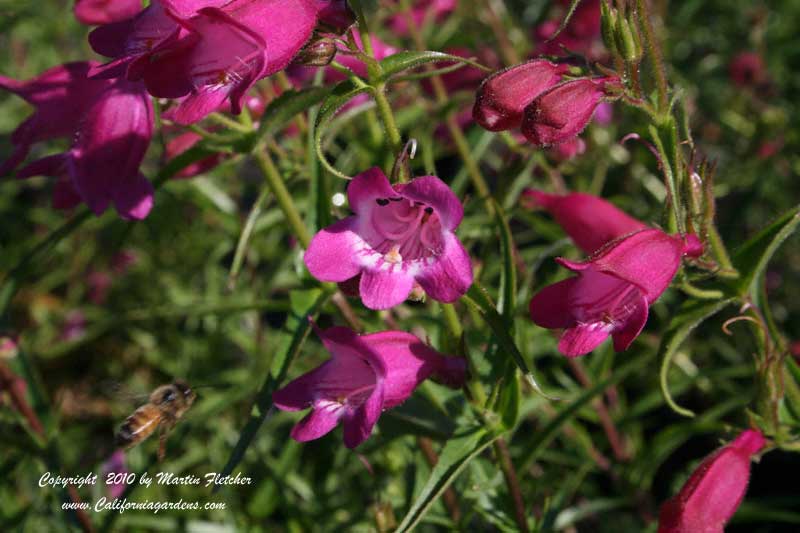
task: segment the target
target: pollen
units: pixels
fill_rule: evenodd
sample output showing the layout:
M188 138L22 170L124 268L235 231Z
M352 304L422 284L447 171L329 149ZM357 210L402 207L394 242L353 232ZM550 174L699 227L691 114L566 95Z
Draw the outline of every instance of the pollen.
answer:
M395 245L385 254L384 254L383 258L386 262L396 264L402 263L403 259L399 251L399 245Z

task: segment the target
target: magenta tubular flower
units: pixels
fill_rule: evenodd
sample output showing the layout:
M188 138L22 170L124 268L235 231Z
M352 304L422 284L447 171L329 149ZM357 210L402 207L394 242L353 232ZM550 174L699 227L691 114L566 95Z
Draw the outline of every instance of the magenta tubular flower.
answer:
M692 474L679 493L662 505L659 518L659 533L724 533L724 526L737 510L746 492L751 466L751 456L760 451L766 443L765 439L759 431L750 429L741 433L735 440L704 459Z
M579 275L546 287L533 297L529 307L532 319L537 325L547 328L564 330L558 345L559 351L570 358L591 352L611 334L616 352L625 350L639 334L647 321L649 306L659 298L669 285L680 265L683 256L698 257L702 252L702 245L694 234L684 238L667 234L658 229L645 229L608 243L586 262L575 262L559 257L557 262Z
M182 98L180 104L164 115L180 124L189 124L197 121L218 108L230 97L231 112L238 115L246 91L258 80L285 68L309 38L316 24L317 6L315 0L235 0L221 7L206 7L199 10L196 15L188 19L177 19L188 33L167 50L153 57L143 69L144 79L149 92L157 97Z
M22 122L11 135L11 142L15 147L9 159L0 165L0 176L12 172L24 160L33 144L46 140L70 136L86 111L109 85L109 81L88 79L88 72L97 63L91 62L76 62L63 64L47 70L35 78L25 81L18 81L0 75L0 88L18 95L36 108L35 113Z
M92 76L100 78L114 78L124 76L133 81L140 80L152 59L167 51L184 44L182 40L189 37L189 32L180 22L193 16L201 9L209 7L218 7L231 2L231 0L153 0L148 7L131 18L98 27L89 34L89 43L93 50L99 54L114 59L110 62L92 69Z
M153 109L152 104L142 84L119 79L98 96L77 125L71 149L65 153L46 157L32 163L20 170L19 177L42 175L59 177L55 194L67 204L61 207L72 207L80 197L96 215L101 215L112 202L121 217L127 219L141 219L147 216L152 206L153 192L151 184L139 171L139 167L149 145L153 131Z
M339 35L341 35L355 23L355 15L348 5L346 0L317 0L318 8L318 23L323 26L323 31L329 30Z
M291 382L273 394L273 402L280 410L297 411L312 408L311 412L292 429L291 438L301 442L317 439L328 433L342 421L344 429L344 443L349 448L355 448L369 437L382 411L403 403L421 382L431 376L448 385L455 387L463 385L466 375L465 359L443 356L409 333L397 331L387 331L359 336L352 330L342 327L334 327L318 333L332 357L320 366Z
M74 13L77 20L81 23L87 25L102 25L122 21L135 16L142 10L142 2L139 0L77 0L74 7Z
M544 208L550 213L578 247L589 256L607 243L618 238L647 228L646 224L628 215L609 202L599 197L583 193L572 193L564 195L549 194L538 190L528 189L523 194L523 199L529 207L538 206Z
M129 471L126 465L124 450L116 450L113 454L108 457L101 467L104 481L110 474L128 474ZM106 484L106 489L111 498L118 498L124 493L127 487L127 483L112 483ZM115 480L115 475L111 481Z
M435 23L441 22L457 8L457 0L418 0L413 3L411 10L411 16L416 26L421 27L428 21ZM405 13L401 12L390 17L387 21L388 26L395 35L406 36L409 32L408 21Z
M477 91L473 112L473 116L476 122L489 131L501 131L519 127L523 120L523 111L537 96L558 84L562 76L568 69L568 65L559 65L543 59L536 59L497 72L485 79Z
M342 282L361 274L359 290L363 304L370 309L388 309L403 302L409 295L416 281L432 299L444 302L453 302L465 293L474 280L469 256L454 232L463 218L463 208L449 187L435 176L426 176L392 187L380 168L371 168L351 181L347 190L350 207L356 213L316 233L303 258L311 274L321 281Z
M595 110L607 95L607 89L617 83L617 78L603 78L597 79L581 78L562 83L544 92L531 101L525 109L521 127L521 131L530 142L537 146L548 146L566 141L576 136L587 126Z

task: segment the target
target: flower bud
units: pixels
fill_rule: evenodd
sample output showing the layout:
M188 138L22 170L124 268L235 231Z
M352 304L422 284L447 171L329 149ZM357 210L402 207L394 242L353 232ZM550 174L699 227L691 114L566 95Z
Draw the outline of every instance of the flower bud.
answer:
M606 88L612 83L618 83L617 78L603 78L597 79L582 78L562 83L540 94L524 110L521 131L530 142L537 146L547 146L561 143L578 135L590 121L595 110L606 95Z
M307 66L319 67L326 66L332 62L337 52L337 48L335 43L331 38L320 36L314 36L310 42L305 45L295 57L292 63Z
M692 474L679 493L662 505L659 518L659 533L722 533L725 524L735 513L745 494L750 473L751 456L758 452L766 444L763 436L758 430L746 430L732 442L706 458Z
M562 74L568 70L568 66L557 64L541 59L534 60L499 71L484 80L477 92L475 104L473 108L473 117L478 124L490 131L501 131L519 127L523 117L523 111L527 105L543 92L555 86L561 79Z

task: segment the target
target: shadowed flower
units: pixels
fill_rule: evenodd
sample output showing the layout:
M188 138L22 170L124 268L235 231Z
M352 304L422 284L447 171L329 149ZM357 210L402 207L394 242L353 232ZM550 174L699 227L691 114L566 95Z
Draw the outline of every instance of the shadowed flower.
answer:
M54 206L65 208L72 207L82 200L98 215L102 214L112 202L123 219L141 219L147 216L152 206L153 189L150 183L139 171L139 167L150 143L153 131L153 111L152 104L141 83L134 83L121 79L116 81L97 97L76 124L73 144L67 152L46 157L31 163L19 171L19 177L45 175L59 178L54 193Z
M618 85L619 79L611 77L594 79L582 78L564 82L540 94L525 108L521 131L530 142L537 146L548 146L566 141L576 136L587 126L599 104L608 96L608 90Z
M723 533L725 524L735 513L745 495L750 474L751 456L760 451L766 443L762 434L756 430L749 429L743 432L732 442L710 455L696 468L679 493L662 505L659 518L659 533Z
M148 7L129 19L103 25L93 30L88 36L89 44L96 53L114 59L110 62L92 69L92 76L111 78L125 76L133 82L141 79L143 69L154 55L175 42L182 33L186 33L173 17L178 16L191 16L197 9L214 5L222 5L227 0L153 0Z
M273 402L280 410L295 411L311 408L311 412L292 428L291 437L301 442L317 439L334 429L342 421L344 430L344 443L349 448L355 448L369 437L382 411L403 403L421 382L431 376L452 387L461 387L466 377L465 359L443 356L409 333L397 331L387 331L359 336L352 330L342 327L334 327L318 333L332 357L320 366L291 382L273 394Z
M524 109L539 95L558 84L562 76L568 69L568 65L559 65L543 59L536 59L497 72L485 79L477 91L473 112L473 116L476 122L489 131L501 131L521 127Z
M647 321L649 306L657 300L670 284L680 265L683 256L698 257L702 252L702 245L695 235L680 236L669 235L658 229L645 229L610 242L585 262L576 262L561 258L556 259L561 264L578 275L544 288L534 296L530 304L531 318L537 325L547 328L564 330L558 345L559 352L570 357L580 356L592 351L610 335L614 338L614 350L624 351L639 334Z
M755 52L741 52L732 58L728 68L731 81L736 85L740 87L755 87L764 83L768 79L766 67L762 56Z
M0 165L0 176L12 171L24 160L33 144L46 140L70 136L86 111L109 85L110 81L88 79L88 71L97 63L91 62L75 62L56 66L27 81L18 81L0 75L0 88L11 92L24 99L37 109L35 113L22 122L11 135L11 141L15 148L9 159Z
M567 25L557 36L553 37L562 23L562 19L566 12L560 13L558 18L550 19L537 26L534 30L533 35L536 46L536 53L543 55L565 55L565 50L587 56L587 58L595 60L601 59L604 54L604 50L600 37L601 33L600 4L599 0L584 0L579 3ZM563 10L569 9L571 1L566 0L557 2Z
M551 214L566 233L581 250L590 255L612 240L646 228L644 223L628 215L609 202L599 197L583 193L572 193L564 195L549 194L538 190L529 189L524 192L522 199L526 206L531 207L537 206L545 209Z
M192 124L218 108L229 98L232 114L239 114L246 91L257 81L286 67L310 37L316 24L317 4L314 0L235 0L220 7L205 7L189 18L176 18L186 33L175 43L161 53L153 56L143 68L143 76L149 92L154 96L168 98L182 98L178 106L164 115L180 124Z
M393 187L380 169L373 167L351 180L347 192L350 205L355 214L321 230L314 236L303 259L312 275L321 281L342 282L361 274L359 290L364 305L371 309L388 309L403 302L409 295L416 280L430 298L444 302L453 302L466 292L473 280L472 269L468 254L454 232L463 218L463 209L458 199L445 183L435 176L424 176Z
M131 18L138 14L142 9L142 4L141 0L77 0L74 7L74 13L76 18L80 23L88 25L102 25L117 22Z

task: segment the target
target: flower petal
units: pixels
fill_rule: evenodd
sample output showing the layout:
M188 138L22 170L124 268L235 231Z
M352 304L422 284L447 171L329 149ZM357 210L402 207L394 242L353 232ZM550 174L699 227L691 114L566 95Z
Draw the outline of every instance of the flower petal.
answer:
M304 255L304 261L312 276L322 281L335 282L342 282L352 278L360 273L362 266L358 258L357 246L361 239L354 231L357 222L356 217L347 217L319 231L312 239Z
M463 217L463 207L457 196L453 192L442 180L435 176L423 176L414 179L400 189L401 196L431 206L439 217L444 228L452 231L459 225Z
M646 298L642 295L638 304L634 306L629 317L628 317L623 325L617 326L612 334L615 351L620 352L626 350L637 336L639 335L646 323L648 318L649 307Z
M359 290L363 304L370 309L378 310L391 308L405 301L410 293L415 279L401 268L389 270L366 270L362 272Z
M556 259L562 266L578 272L590 269L607 274L637 285L645 294L649 303L653 302L666 290L678 269L684 249L684 242L680 237L667 234L659 229L646 229L613 241L599 251L596 256L584 262L576 262L561 258Z
M334 402L320 402L310 413L294 426L290 434L293 439L299 442L307 442L321 437L333 430L338 424L340 419L345 412L343 406Z
M583 323L565 330L560 339L558 345L558 350L565 355L569 357L574 357L587 354L592 351L604 341L609 335L613 326L605 322L595 322L593 323Z
M463 358L444 356L424 343L415 335L400 331L386 331L362 336L361 340L383 361L387 372L383 382L384 396L384 408L391 408L405 401L419 384L433 374L446 384L453 386L461 386L466 378L466 365Z
M376 167L372 167L355 177L349 184L347 190L348 199L351 209L360 216L367 216L374 205L376 205L376 200L399 196L398 194L391 186L388 179L380 168Z
M473 275L470 257L457 237L451 231L446 231L443 236L444 242L444 248L441 255L435 258L434 262L424 266L421 272L416 276L416 280L423 288L429 296L435 300L443 302L453 302L465 294L473 282Z
M364 442L371 434L376 423L380 416L384 406L384 388L380 382L375 388L367 400L354 410L349 410L345 411L343 423L344 435L344 442L346 447L352 449Z
M120 181L115 188L113 200L117 211L123 219L130 220L142 220L148 215L153 205L153 195L154 191L152 185L146 177L140 173L134 176Z
M529 311L533 322L542 327L554 329L568 327L574 323L574 316L570 304L570 295L574 287L578 283L579 277L571 277L546 287L539 291L532 299L529 306Z

